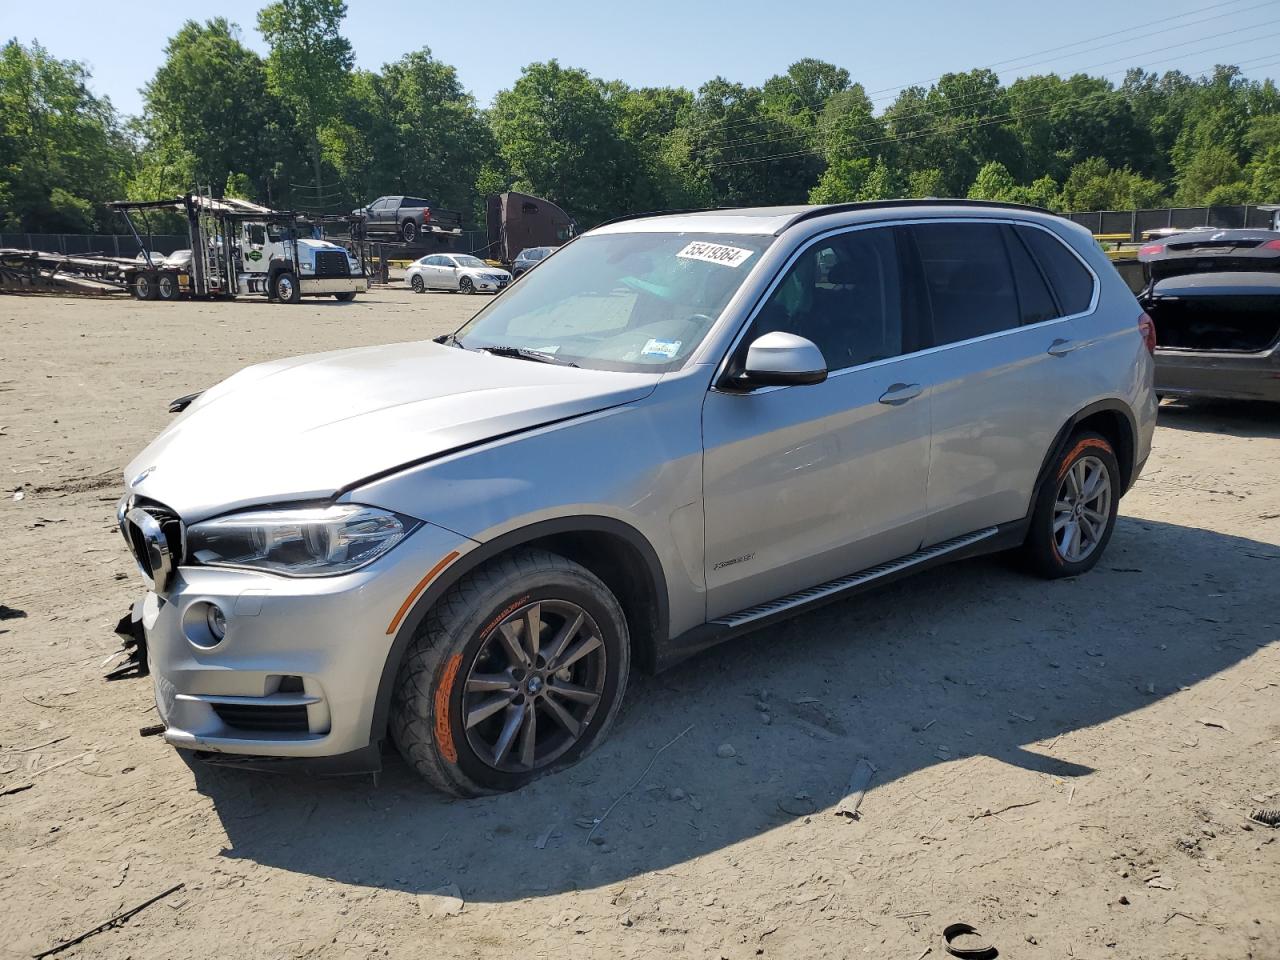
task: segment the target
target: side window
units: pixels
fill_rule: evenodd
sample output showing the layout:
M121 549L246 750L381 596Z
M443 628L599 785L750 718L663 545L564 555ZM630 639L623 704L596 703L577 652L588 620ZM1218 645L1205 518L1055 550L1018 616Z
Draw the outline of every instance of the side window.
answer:
M767 332L784 331L808 338L818 346L831 372L904 353L897 244L892 228L852 231L821 240L806 249L787 271L757 315L745 341L746 345Z
M926 294L926 309L932 309L933 345L944 345L1021 326L1021 312L1000 225L991 223L951 222L939 220L913 226L911 230L916 242Z
M1022 325L1038 323L1053 319L1061 315L1043 275L1021 240L1012 228L1004 227L1001 231L1005 240L1016 283Z
M1063 315L1073 315L1087 312L1092 301L1094 289L1094 278L1076 256L1058 239L1045 230L1021 225L1016 228L1017 232L1025 241L1038 262L1057 296Z
M427 260L428 265L439 267L452 266L443 255L431 255Z
M395 201L389 198L383 198L374 203L370 210L381 211L386 210L394 205Z

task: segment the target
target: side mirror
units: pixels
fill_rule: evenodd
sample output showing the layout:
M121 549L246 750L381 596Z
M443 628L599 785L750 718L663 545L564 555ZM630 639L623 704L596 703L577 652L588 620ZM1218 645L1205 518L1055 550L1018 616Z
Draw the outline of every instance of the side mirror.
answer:
M827 366L819 348L811 340L789 333L775 331L760 336L749 345L743 371L733 384L743 390L763 386L784 386L822 383L827 377Z

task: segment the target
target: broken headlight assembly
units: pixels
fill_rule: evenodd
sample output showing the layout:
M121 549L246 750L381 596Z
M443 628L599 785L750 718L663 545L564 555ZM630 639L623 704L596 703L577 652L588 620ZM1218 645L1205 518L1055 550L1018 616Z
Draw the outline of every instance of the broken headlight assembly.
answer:
M193 525L186 531L186 561L205 566L247 568L296 577L333 576L361 568L385 554L420 525L419 520L377 508L352 504L323 507L262 510L229 515Z

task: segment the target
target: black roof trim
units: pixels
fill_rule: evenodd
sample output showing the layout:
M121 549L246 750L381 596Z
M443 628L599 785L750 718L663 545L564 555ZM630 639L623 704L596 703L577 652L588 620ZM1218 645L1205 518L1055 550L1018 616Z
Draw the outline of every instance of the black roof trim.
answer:
M1031 205L1008 202L953 198L917 198L913 199L892 199L831 204L815 206L795 216L775 232L775 237L799 223L829 214L864 210L947 206L972 207L982 209L1000 209L1033 212L1055 216L1060 216L1049 209Z

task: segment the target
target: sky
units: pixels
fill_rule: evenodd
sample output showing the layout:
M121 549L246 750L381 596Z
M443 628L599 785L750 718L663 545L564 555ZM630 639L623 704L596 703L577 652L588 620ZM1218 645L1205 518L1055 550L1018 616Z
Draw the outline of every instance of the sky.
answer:
M694 89L716 75L755 86L804 56L843 65L882 109L903 86L931 81L942 73L992 65L1006 82L1025 74L1085 72L1121 80L1128 66L1201 73L1217 63L1240 63L1250 78L1276 77L1280 70L1280 0L1163 0L1157 3L1120 3L1115 0L1020 0L949 0L799 3L782 0L642 0L540 0L434 3L406 0L349 0L345 34L352 41L358 66L374 70L411 50L429 46L437 58L456 67L462 84L486 107L499 90L511 87L525 64L554 58L604 79L620 79L633 86L679 85ZM224 16L241 26L243 42L265 54L265 46L256 30L256 13L266 0L225 0L192 4L140 3L138 16L125 4L86 0L60 0L54 12L40 3L0 0L0 38L41 42L55 57L85 61L93 73L92 89L128 115L142 111L141 89L162 61L165 44L185 19Z

